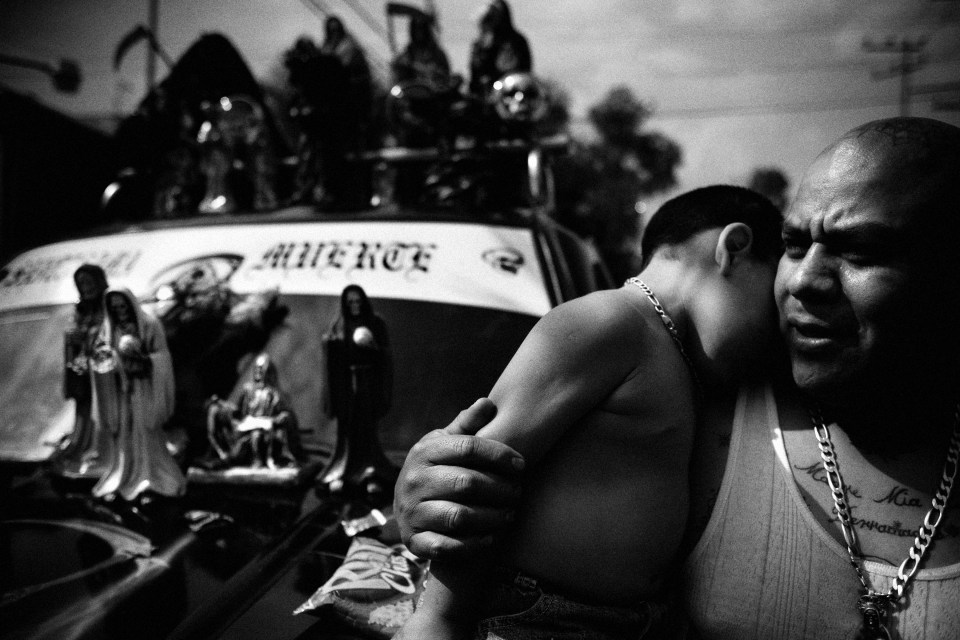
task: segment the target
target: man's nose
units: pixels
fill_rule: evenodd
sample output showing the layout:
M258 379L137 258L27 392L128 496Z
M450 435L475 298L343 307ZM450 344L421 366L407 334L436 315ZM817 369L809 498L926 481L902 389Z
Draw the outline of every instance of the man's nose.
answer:
M821 243L813 243L795 269L788 282L788 289L791 295L799 299L810 298L827 298L836 294L839 290L839 285L836 260Z

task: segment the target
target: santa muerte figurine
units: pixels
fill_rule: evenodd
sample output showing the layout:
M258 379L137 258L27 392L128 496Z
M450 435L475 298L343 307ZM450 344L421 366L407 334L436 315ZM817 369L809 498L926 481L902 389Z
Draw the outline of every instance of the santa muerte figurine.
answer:
M261 353L256 358L252 380L244 385L237 403L213 398L208 409L208 436L211 446L217 457L216 467L242 466L258 469L272 469L297 467L299 446L296 417L280 390L277 370L267 353Z
M509 6L505 0L491 0L483 9L479 22L479 34L473 43L470 55L470 91L475 95L483 97L487 96L496 80L509 73L518 72L528 72L532 70L532 57L526 37L514 27Z
M334 454L321 476L320 485L333 493L358 490L371 495L383 493L395 480L397 471L383 452L378 435L378 422L390 409L393 377L389 337L385 322L374 312L365 291L357 285L349 285L341 293L340 312L323 339L326 353L329 396L328 413L337 420L337 436Z
M186 482L185 477L168 449L164 426L174 410L174 380L170 355L161 323L143 311L134 295L126 288L110 288L105 291L103 321L97 337L91 364L94 391L101 427L107 430L113 440L106 471L94 488L93 495L98 498L121 499L132 502L159 496L175 497L184 493Z
M75 402L75 420L73 430L63 438L55 459L57 471L67 476L81 476L96 475L103 470L102 463L109 458L112 440L101 426L93 410L93 387L91 379L90 363L95 343L103 322L103 295L108 286L104 270L96 264L82 264L75 272L73 277L79 296L70 326L65 333L64 350L64 397Z

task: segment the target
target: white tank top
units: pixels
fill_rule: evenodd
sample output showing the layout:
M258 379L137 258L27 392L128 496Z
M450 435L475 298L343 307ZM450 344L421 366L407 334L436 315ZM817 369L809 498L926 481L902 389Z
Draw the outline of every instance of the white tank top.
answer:
M860 585L845 548L820 527L804 503L792 475L780 435L778 413L772 391L767 385L741 389L736 407L727 466L713 513L702 537L684 565L682 593L692 626L703 639L770 640L848 640L856 638L862 619L855 606ZM903 640L960 640L960 564L918 571L908 588L903 605L893 614L891 625ZM868 560L864 566L874 587L886 591L896 574L896 567Z

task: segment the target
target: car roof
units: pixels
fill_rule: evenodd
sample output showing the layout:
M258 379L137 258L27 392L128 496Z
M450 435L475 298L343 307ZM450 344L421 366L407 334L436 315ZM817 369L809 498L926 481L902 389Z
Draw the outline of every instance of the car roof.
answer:
M353 220L378 221L386 223L420 221L483 224L506 226L530 226L554 223L543 212L536 209L521 208L510 210L482 211L421 209L396 205L389 205L368 209L335 211L322 211L308 205L296 205L267 212L246 212L216 215L201 215L163 219L123 220L104 224L81 234L76 234L69 239L138 230L146 230L244 224L270 224L349 221Z

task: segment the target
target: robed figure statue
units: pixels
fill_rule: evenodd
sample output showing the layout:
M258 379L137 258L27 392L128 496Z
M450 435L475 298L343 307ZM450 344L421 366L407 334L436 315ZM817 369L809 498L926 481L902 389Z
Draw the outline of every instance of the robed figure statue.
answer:
M128 501L133 501L152 494L170 497L182 495L187 481L168 449L164 426L174 410L174 382L172 364L163 328L160 321L146 314L132 293L127 288L108 288L104 296L104 317L98 337L92 364L94 389L101 425L111 434L113 446L107 470L92 490L95 497L118 497Z
M345 489L358 489L367 493L378 493L395 478L395 469L383 452L378 435L378 422L390 409L393 376L389 337L385 323L373 310L367 295L359 285L349 285L341 293L340 312L323 338L326 353L329 394L328 413L337 420L337 438L334 453L321 478L321 483L334 492Z

